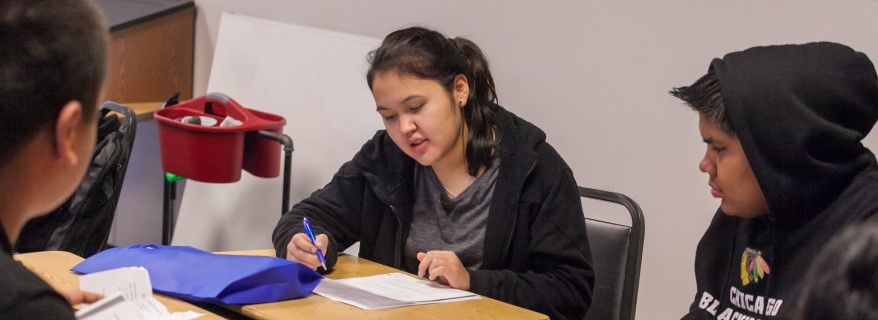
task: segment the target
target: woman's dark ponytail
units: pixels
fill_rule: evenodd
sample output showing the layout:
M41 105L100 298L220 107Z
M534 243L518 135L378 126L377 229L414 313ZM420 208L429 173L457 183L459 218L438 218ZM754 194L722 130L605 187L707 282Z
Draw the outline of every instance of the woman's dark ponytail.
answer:
M469 129L469 137L465 152L468 173L474 177L482 166L489 167L493 160L493 152L500 135L497 114L499 108L494 83L487 60L478 46L470 40L463 38L448 39L441 33L421 27L412 27L393 32L386 37L379 48L371 52L368 57L370 67L367 73L367 82L371 90L374 77L377 73L396 69L399 73L438 81L449 93L453 91L454 78L461 73L467 77L470 91L467 104L463 109L463 115Z
M463 113L469 129L469 140L466 147L466 157L468 165L469 175L476 176L481 166L489 167L492 163L493 151L495 145L494 132L499 132L496 127L497 99L493 78L490 72L488 62L479 47L468 39L458 37L452 40L460 51L467 65L465 74L469 82L469 94L467 106L463 108Z

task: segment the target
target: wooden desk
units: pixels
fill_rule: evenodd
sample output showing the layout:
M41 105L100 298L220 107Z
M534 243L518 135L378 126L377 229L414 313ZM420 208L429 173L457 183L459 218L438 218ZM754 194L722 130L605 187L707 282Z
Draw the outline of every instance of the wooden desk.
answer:
M152 120L154 112L158 110L164 102L145 102L143 103L119 103L130 108L134 111L137 117L137 121L143 121Z
M62 251L45 251L13 255L14 259L21 262L27 268L39 276L52 286L56 291L64 291L75 290L79 288L79 276L69 270L75 265L84 259L71 253ZM224 319L203 309L178 299L157 294L155 294L156 299L166 306L170 312L192 311L205 315L197 319Z
M181 92L180 100L192 99L194 48L195 9L193 0L95 0L107 19L110 30L110 50L107 63L106 92L106 99L122 103L130 102L163 101L176 92Z
M227 307L246 316L258 319L414 319L548 319L547 316L496 300L484 297L480 299L448 303L430 304L387 309L366 311L353 306L334 301L312 293L309 297L272 303ZM333 279L367 276L400 271L383 265L353 256L340 256L333 272L325 277ZM249 251L225 252L231 254L274 256L274 250L255 250Z
M488 298L447 303L420 305L388 309L367 311L313 294L304 298L271 303L248 305L226 305L225 307L248 317L259 319L438 319L548 319L545 315ZM78 276L68 270L83 259L67 252L49 251L15 255L15 259L21 261L26 267L40 276L58 290L70 290L78 288ZM348 255L339 257L337 265L328 278L339 279L400 271L389 267L363 259ZM180 311L191 310L209 315L200 319L215 319L219 317L177 299L156 294L155 296L172 311ZM270 250L225 252L224 254L232 254L274 256L274 251Z

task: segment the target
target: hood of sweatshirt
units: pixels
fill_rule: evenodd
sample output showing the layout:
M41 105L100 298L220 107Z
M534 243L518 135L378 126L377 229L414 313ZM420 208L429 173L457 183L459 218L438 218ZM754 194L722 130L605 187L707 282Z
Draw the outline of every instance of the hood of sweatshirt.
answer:
M874 66L866 55L841 44L822 42L799 45L788 45L757 47L729 54L710 63L719 82L727 114L765 196L772 216L781 221L803 221L823 210L840 194L856 175L875 163L875 156L860 142L873 127L878 117L878 80Z

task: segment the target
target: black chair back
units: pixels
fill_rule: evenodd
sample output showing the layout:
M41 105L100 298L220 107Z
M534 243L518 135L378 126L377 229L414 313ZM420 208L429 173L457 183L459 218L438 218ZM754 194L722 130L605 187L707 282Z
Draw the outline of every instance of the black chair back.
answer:
M633 320L635 315L644 235L644 219L640 207L630 198L622 194L601 190L579 187L580 194L583 199L583 208L595 275L595 283L591 305L585 319L590 320ZM588 203L592 200L596 200L614 203L624 206L631 218L631 226L601 220L590 216Z
M20 253L53 250L67 251L86 258L106 248L108 239L135 138L137 124L135 112L127 107L108 101L101 106L101 117L97 124L98 128L97 139L91 163L79 187L69 199L59 207L44 216L29 221L22 230L15 250Z

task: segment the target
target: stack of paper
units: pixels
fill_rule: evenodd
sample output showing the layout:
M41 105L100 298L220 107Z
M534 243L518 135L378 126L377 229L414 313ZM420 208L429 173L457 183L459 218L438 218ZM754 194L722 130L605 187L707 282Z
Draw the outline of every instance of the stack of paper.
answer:
M373 276L335 280L324 278L313 292L328 298L349 304L365 310L372 310L422 304L450 302L474 299L479 299L479 296L471 292L455 289L433 282L417 279L401 273L390 273Z
M203 315L192 311L170 313L165 306L153 297L152 288L147 270L141 267L126 267L80 276L80 290L101 294L105 297L92 304L83 306L75 315L78 320L126 319L135 320L181 320L194 319Z

